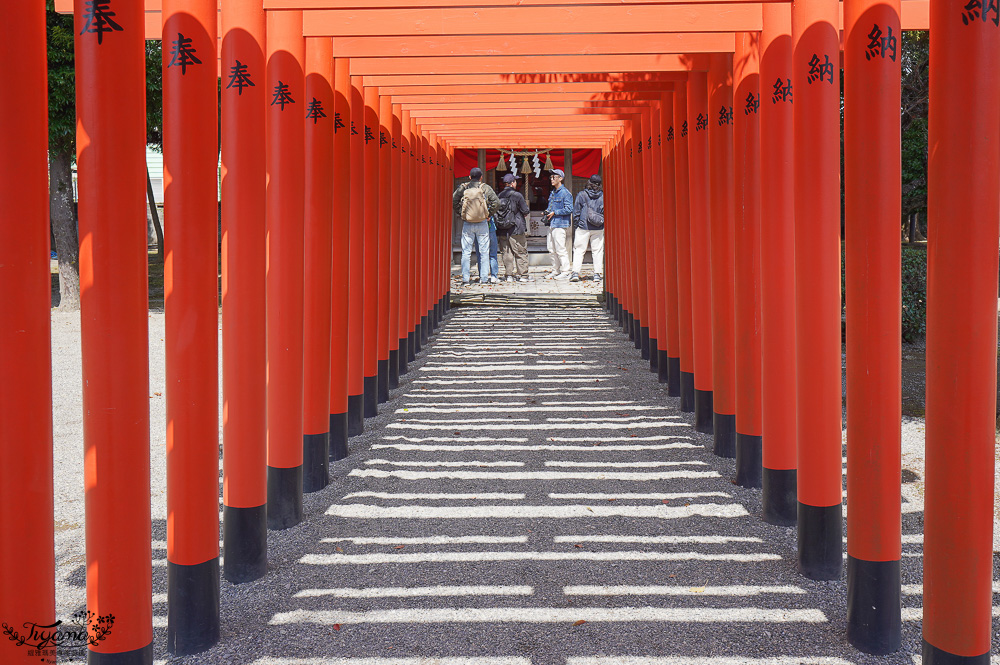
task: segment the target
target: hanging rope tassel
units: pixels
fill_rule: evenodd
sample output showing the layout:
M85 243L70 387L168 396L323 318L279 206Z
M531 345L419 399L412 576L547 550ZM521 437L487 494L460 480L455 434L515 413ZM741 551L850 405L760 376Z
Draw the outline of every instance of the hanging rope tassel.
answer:
M526 173L532 170L532 168L530 164L527 156L525 156L524 159L521 169L522 172Z
M546 152L545 164L544 169L550 171L554 169L554 165L552 161L550 153Z
M496 170L501 172L503 171L507 171L507 166L505 162L503 153L501 153L499 161Z

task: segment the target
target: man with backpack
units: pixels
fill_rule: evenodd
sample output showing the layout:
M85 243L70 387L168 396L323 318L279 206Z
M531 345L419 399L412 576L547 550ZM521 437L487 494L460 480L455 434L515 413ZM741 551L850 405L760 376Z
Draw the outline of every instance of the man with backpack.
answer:
M579 274L582 267L583 258L589 243L592 254L594 269L594 281L601 281L603 272L604 232L604 204L601 175L592 175L586 189L577 195L574 205L573 217L577 228L573 251L573 264L570 282L580 282Z
M509 173L504 176L504 188L499 194L499 205L494 214L498 243L506 273L507 282L519 281L528 282L528 256L526 240L527 223L525 217L531 213L529 207L523 196L517 189L517 177Z
M470 180L459 187L453 194L453 209L463 220L462 243L462 283L467 286L470 282L470 262L473 244L478 245L479 259L479 280L482 284L499 281L494 277L490 277L489 262L490 238L488 220L499 205L499 198L490 186L482 182L483 172L478 166L470 171Z

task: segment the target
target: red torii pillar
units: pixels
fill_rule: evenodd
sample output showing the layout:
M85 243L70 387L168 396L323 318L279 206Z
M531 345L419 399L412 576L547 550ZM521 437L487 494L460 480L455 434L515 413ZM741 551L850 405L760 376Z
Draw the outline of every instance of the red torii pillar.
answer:
M736 35L734 106L734 143L736 230L735 354L736 374L736 482L743 487L761 487L762 461L761 411L760 264L760 185L761 181L759 108L761 101L759 86L759 55L760 33L743 32Z
M840 54L838 4L833 0L796 0L792 6L794 110L795 236L795 316L798 472L798 563L801 574L813 579L838 579L842 568L841 308L839 232L840 104L838 66Z
M378 128L378 88L364 85L363 123L357 127L363 141L364 166L363 173L364 256L363 278L365 283L364 312L364 350L363 355L364 377L364 418L377 416L378 392L378 373L379 267L379 222L378 213L379 157L377 132Z
M94 17L96 5L77 0L74 5L77 100L77 136L84 438L86 507L87 609L98 617L114 614L114 632L106 639L88 647L90 659L123 663L149 663L153 662L148 369L147 243L144 225L134 223L145 216L145 103L144 12L141 0L115 2L114 28Z
M994 468L997 325L998 223L1000 200L995 186L1000 179L1000 81L994 68L1000 60L1000 18L996 3L982 3L981 7L955 0L932 0L929 25L934 39L930 62L930 93L928 187L928 264L926 446L926 482L925 486L923 664L989 664L991 644L993 472Z
M391 144L392 107L391 98L385 95L378 95L376 108L378 115L377 126L371 127L378 156L378 180L374 183L377 194L377 228L379 249L377 266L378 292L377 358L378 384L378 402L382 403L389 400L390 378L390 337L391 317L390 312L392 308L391 294L393 238L391 232L392 201Z
M426 340L422 318L421 303L419 299L420 285L420 276L423 263L423 243L425 223L425 211L427 194L423 187L421 160L423 153L423 141L416 120L411 118L411 161L412 165L411 174L413 195L412 201L414 232L413 241L416 260L409 289L409 296L413 305L413 315L412 324L414 336L414 352L419 354Z
M768 523L785 526L795 524L797 519L797 476L795 344L795 274L794 251L794 212L792 48L790 5L770 3L763 6L763 30L761 34L761 73L762 87L760 115L761 149L761 277L762 453L762 517Z
M663 199L662 205L664 234L664 317L666 329L667 343L659 366L660 382L666 381L669 397L680 397L680 336L678 292L678 262L676 220L676 187L673 92L661 94L661 122L660 135L662 140L661 155L661 176Z
M641 120L638 115L628 123L629 131L628 137L629 157L626 164L626 186L629 193L627 200L631 205L630 218L635 222L629 226L631 254L632 260L629 265L632 279L632 293L631 328L634 345L642 354L644 338L647 357L648 357L648 325L643 327L643 323L648 323L648 312L645 243L645 212L643 203L641 157L639 147L642 141L641 130Z
M218 7L216 0L166 0L163 5L163 62L164 208L177 223L165 225L165 307L167 498L167 584L168 607L167 648L170 653L185 655L203 651L218 642L220 633L218 478L218 306L217 255L218 79L216 65Z
M268 493L267 521L270 529L283 529L297 525L302 520L303 458L303 314L304 126L306 111L304 80L305 41L302 35L302 13L295 11L267 12L267 92L270 96L267 117L267 344L268 369L267 373Z
M712 364L714 453L720 457L735 458L736 418L735 314L735 264L736 260L734 187L732 54L711 54L708 76L709 112L708 133L709 151L710 203L709 207L712 314Z
M399 301L400 307L398 332L399 342L399 375L408 373L408 363L415 359L410 323L413 309L413 305L408 295L408 290L412 277L412 270L415 263L412 252L412 227L413 223L412 202L412 166L410 154L410 148L412 137L410 129L410 111L400 109L400 141L398 150L400 157L400 179L398 184L400 207L400 272Z
M403 167L401 158L402 132L401 105L392 104L392 133L390 149L392 156L392 173L391 180L393 185L391 229L390 233L393 238L393 262L391 266L392 279L390 296L394 304L390 311L390 388L398 387L400 376L406 373L406 357L405 338L401 339L400 330L405 308L404 300L401 296L402 282L405 278L405 249L402 220L402 212L405 206L403 186Z
M638 153L636 163L639 178L636 182L638 191L637 200L641 205L642 216L636 219L641 226L641 241L637 246L640 259L640 275L642 288L643 321L641 347L641 357L650 361L650 368L655 370L655 343L657 302L654 264L656 260L655 247L653 199L652 195L653 185L651 138L652 134L652 113L650 109L644 109L639 115L639 132L637 144Z
M265 16L261 1L223 0L222 72L226 83L221 90L222 220L223 505L224 577L234 584L258 579L266 573L267 560L266 535L267 499L266 369L265 138L266 93L265 84Z
M350 183L351 161L350 98L351 93L349 59L334 57L333 122L333 179L331 184L333 199L331 239L332 243L331 272L331 352L329 420L329 460L334 461L342 459L348 455L350 380L350 358L353 353L360 353L360 348L352 348L350 335L351 261L351 198Z
M658 382L666 382L666 368L661 369L661 360L666 364L667 347L666 320L666 254L664 244L664 200L662 166L663 137L661 133L662 119L661 103L657 101L652 106L652 113L649 146L652 163L650 188L652 197L652 228L653 240L651 249L654 287L653 301L655 308L652 318L650 350L650 370L656 372Z
M328 467L330 455L330 421L332 282L332 243L334 159L333 41L327 37L310 37L305 40L305 85L304 108L305 124L304 141L305 172L304 185L305 207L304 234L303 423L303 492L313 492L328 485Z
M348 238L350 258L350 270L348 305L348 335L350 352L348 362L348 435L353 436L361 434L364 429L363 423L368 411L368 383L366 379L366 340L365 319L367 310L365 294L370 286L366 285L365 268L367 258L366 241L364 172L364 96L363 83L360 76L350 76L349 117L345 121L350 139L350 167L349 172L350 194L350 217Z
M900 456L901 380L901 265L899 231L901 212L901 168L899 111L901 86L899 0L846 0L844 7L845 35L844 68L845 243L847 322L847 398L848 402L847 489L851 508L847 517L848 640L865 653L885 654L897 651L901 642L900 561L901 557ZM869 45L879 33L895 41L873 52Z
M674 117L672 131L668 129L668 138L673 135L675 163L675 206L678 288L679 365L680 408L682 412L693 412L695 408L695 393L693 335L692 274L690 198L690 185L688 104L687 83L683 82L675 86L673 105Z
M687 116L689 125L688 152L690 172L689 183L692 324L694 348L694 401L695 427L699 432L713 434L713 361L711 275L711 244L709 211L708 114L707 72L693 71L688 74L687 89Z
M12 3L6 17L16 29L0 44L0 88L17 92L18 102L0 105L0 157L0 312L0 355L4 360L0 373L0 468L0 534L0 570L6 571L0 590L0 616L11 622L29 620L45 625L55 621L51 356L50 333L49 207L46 157L48 145L46 70L46 17L43 3ZM38 663L37 657L28 656L28 649L5 638L0 646L0 661L7 663Z

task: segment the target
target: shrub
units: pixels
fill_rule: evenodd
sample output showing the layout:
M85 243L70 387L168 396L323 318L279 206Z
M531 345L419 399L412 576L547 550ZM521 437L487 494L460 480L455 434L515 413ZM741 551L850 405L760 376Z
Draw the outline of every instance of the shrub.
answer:
M923 338L926 330L926 300L927 254L926 249L922 248L903 247L901 271L902 279L902 337L904 341L913 342Z

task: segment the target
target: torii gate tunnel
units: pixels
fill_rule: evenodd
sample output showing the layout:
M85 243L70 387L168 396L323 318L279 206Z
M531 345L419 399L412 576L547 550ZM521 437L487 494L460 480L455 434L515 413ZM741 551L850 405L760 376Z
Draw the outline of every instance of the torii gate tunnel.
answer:
M929 135L924 664L990 662L1000 160L1000 17L994 0L798 0L786 2L500 0L483 7L465 0L356 0L349 9L325 0L60 0L56 9L75 14L88 610L116 615L114 638L90 646L89 663L152 663L148 370L144 158L144 39L163 39L163 127L167 210L166 261L168 649L175 654L198 653L220 637L216 252L217 140L222 139L223 576L238 584L266 575L266 533L303 520L302 496L327 484L327 461L347 455L347 437L361 432L449 308L452 191L456 148L601 148L608 205L606 306L701 431L713 433L715 454L734 458L738 484L761 488L764 521L797 526L799 572L810 579L838 579L843 566L840 238L840 69L843 73L847 374L847 637L860 651L885 655L900 646L900 30L931 30ZM55 621L45 11L41 0L15 0L4 7L8 30L0 52L0 281L0 616ZM36 662L6 638L0 644L2 663Z

